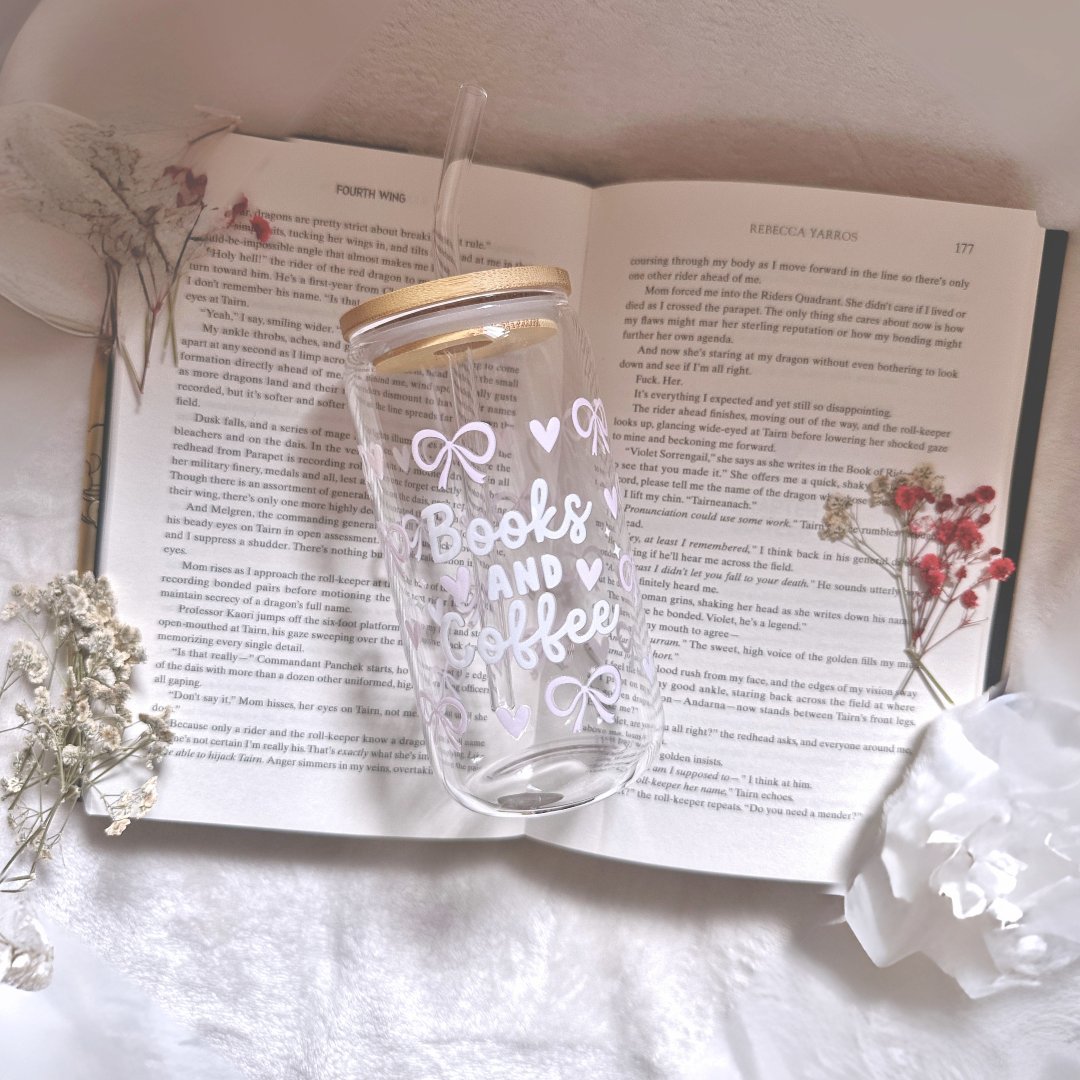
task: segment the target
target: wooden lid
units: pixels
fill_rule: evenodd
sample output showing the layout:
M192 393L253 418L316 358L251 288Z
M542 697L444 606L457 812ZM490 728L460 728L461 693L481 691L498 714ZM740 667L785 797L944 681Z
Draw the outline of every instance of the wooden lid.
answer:
M406 287L371 299L347 311L340 319L341 330L347 342L357 330L421 310L453 305L460 302L503 294L522 294L558 291L570 296L571 286L568 273L561 268L544 266L525 266L487 270L438 279Z
M415 341L383 354L374 361L375 370L380 374L401 374L429 368L450 367L470 358L476 361L487 361L511 351L527 348L546 340L557 333L557 323L549 319L532 318L468 328Z

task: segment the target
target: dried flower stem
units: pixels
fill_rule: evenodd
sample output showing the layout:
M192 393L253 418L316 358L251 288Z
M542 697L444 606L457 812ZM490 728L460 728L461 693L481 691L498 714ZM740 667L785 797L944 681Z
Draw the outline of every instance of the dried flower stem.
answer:
M154 205L141 215L129 206L118 181L114 183L100 168L95 170L142 230L144 244L128 248L129 264L134 267L145 306L141 357L136 364L120 331L119 310L121 276L125 266L102 245L100 251L107 277L106 296L92 372L86 451L87 484L84 488L78 563L79 573L95 570L104 475L104 439L111 361L118 353L137 392L143 394L163 307L166 313L163 347L169 350L174 366L180 366L175 317L176 303L182 273L188 261L213 234L200 235L195 232L207 209L201 197L208 179L176 166L167 169L165 176L179 177L176 206L188 213L188 218L180 219L181 231L176 233L178 221L167 214L156 220L162 208ZM210 223L218 228L229 228L248 215L247 199L243 199ZM263 243L269 236L269 227L262 231L263 218L252 218L252 227ZM168 255L167 248L175 250L175 256Z
M867 538L859 520L857 502L849 496L832 495L827 499L820 537L849 546L892 577L898 595L905 636L904 652L911 665L895 694L902 693L917 673L939 707L951 706L954 701L926 664L925 657L963 628L978 624L974 613L980 602L976 590L995 581L1005 581L1016 567L998 548L982 549L982 530L991 520L995 490L986 484L957 499L944 492L944 481L930 465L922 465L907 474L878 476L868 487L869 506L882 506L896 524L896 551L891 560L877 551ZM943 622L957 603L962 613L957 624L942 635Z

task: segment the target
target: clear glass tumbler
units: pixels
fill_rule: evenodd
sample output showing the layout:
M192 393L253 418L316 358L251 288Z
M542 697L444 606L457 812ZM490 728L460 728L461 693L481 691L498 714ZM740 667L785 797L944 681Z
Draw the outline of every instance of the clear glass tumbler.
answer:
M570 283L565 271L547 267L519 267L447 277L377 297L349 311L340 322L349 345L346 387L412 678L434 770L454 798L471 809L498 816L549 813L590 803L613 794L647 768L662 738L662 708L607 429L588 341L568 302Z

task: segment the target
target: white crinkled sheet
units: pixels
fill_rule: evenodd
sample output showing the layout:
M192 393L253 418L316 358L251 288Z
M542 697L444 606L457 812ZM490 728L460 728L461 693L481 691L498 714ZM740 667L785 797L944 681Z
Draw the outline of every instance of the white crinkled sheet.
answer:
M65 925L211 1052L258 1080L381 1077L774 1080L985 1080L1080 1080L1080 971L1068 968L1047 983L974 1002L924 957L911 957L884 971L874 967L840 919L843 902L809 887L684 874L588 858L525 842L439 843L331 839L141 822L116 840L79 816L66 841L66 862L41 884L45 918ZM830 7L798 0L690 0L676 8L646 2L621 8L556 0L542 7L492 0L408 0L305 131L436 152L456 82L482 74L490 93L488 161L599 179L671 174L769 179L1052 208L1045 224L1075 225L1080 212L1051 185L1025 173L963 112ZM0 582L46 578L73 560L90 341L65 337L0 300ZM1030 652L1062 581L1076 576L1080 498L1074 417L1080 408L1080 271L1070 255L1042 443L1058 452L1040 459L1018 625ZM132 34L155 21L130 18L131 8L160 13L177 9L153 0L47 0L18 61L0 76L0 101L25 93L100 116L119 105L108 97L115 73L125 109L162 98L133 93L131 79L163 80L192 93L166 58L133 64L94 69L91 26ZM108 1043L89 1034L93 1025L119 1026L118 1014L84 1010L87 1036L71 1038L67 1075L91 1076ZM4 1047L30 1030L0 1017L0 1077L5 1075ZM127 1062L108 1074L123 1079L170 1074ZM425 111L432 94L447 92L447 105L437 116ZM162 1021L160 1044L176 1043L176 1028ZM150 1009L138 1034L153 1038ZM63 979L64 939L56 958Z
M48 889L47 910L139 983L156 1002L253 1078L437 1077L608 1078L696 1077L723 1080L946 1078L960 1080L1080 1078L1080 1054L1070 1042L1077 1035L1080 975L1072 971L1046 987L973 1003L925 958L912 958L887 971L874 968L839 917L842 902L805 886L769 884L660 871L573 855L525 842L449 844L293 837L148 823L113 843L94 824L69 846L64 878Z
M47 931L53 944L65 955L49 988L32 994L0 985L0 1076L48 1080L76 1077L80 1080L111 1080L151 1076L158 1080L242 1080L243 1074L147 998L143 991L106 964L68 929L50 919Z

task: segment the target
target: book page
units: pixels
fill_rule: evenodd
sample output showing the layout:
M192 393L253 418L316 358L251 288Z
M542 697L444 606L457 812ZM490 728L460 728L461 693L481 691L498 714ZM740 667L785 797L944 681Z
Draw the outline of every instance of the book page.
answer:
M757 185L678 182L618 186L594 193L582 312L595 351L664 699L667 728L661 758L646 777L622 795L573 816L529 824L529 835L612 856L705 871L819 881L839 880L845 854L867 814L905 765L920 727L939 711L917 677L897 696L907 665L900 598L887 574L845 546L819 539L824 500L833 492L861 498L860 522L891 558L895 545L892 518L866 505L867 485L878 474L930 462L957 496L989 483L998 495L985 541L1000 547L1044 236L1032 213L881 196ZM988 619L954 636L928 657L933 673L959 703L981 692L989 630Z
M267 244L236 228L207 244L183 275L177 314L178 362L154 361L141 400L119 367L111 422L102 568L115 584L125 616L144 631L155 702L173 706L177 741L165 766L156 816L166 819L310 831L431 837L496 836L520 833L518 822L481 817L452 802L432 775L342 385L346 349L336 320L348 308L374 295L430 278L430 229L441 163L434 159L308 142L278 143L232 136L210 164L208 204L225 203L240 189L274 230ZM462 208L463 270L542 262L567 268L575 291L581 283L590 190L576 184L474 165Z

